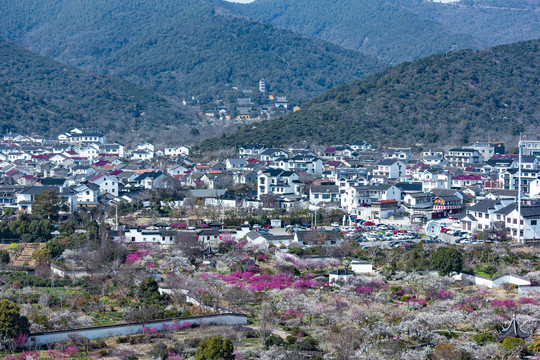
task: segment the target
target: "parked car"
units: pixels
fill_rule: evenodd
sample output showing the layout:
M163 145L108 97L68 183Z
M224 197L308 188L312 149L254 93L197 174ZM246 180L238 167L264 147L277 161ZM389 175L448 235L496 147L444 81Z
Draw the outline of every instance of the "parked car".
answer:
M340 226L338 222L332 222L330 225L333 227L339 227Z

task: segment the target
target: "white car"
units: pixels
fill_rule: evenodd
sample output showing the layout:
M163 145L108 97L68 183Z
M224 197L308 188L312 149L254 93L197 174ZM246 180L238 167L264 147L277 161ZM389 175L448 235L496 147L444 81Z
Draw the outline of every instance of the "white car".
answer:
M339 227L339 223L337 222L332 222L330 225L333 227Z

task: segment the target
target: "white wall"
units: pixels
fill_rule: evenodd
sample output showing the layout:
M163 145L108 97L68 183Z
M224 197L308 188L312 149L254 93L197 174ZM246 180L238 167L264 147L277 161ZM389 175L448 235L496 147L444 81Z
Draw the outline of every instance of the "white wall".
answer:
M369 273L373 272L373 268L372 264L356 263L352 262L354 263L351 263L351 269L357 274Z
M205 316L173 319L148 322L144 324L132 324L114 325L91 328L69 330L65 331L57 331L31 335L27 343L29 345L44 345L69 340L69 336L75 334L82 336L90 340L107 337L118 336L122 336L138 334L143 332L143 327L151 328L158 327L158 331L163 331L162 325L165 324L171 326L177 323L182 324L189 322L194 325L226 325L230 326L247 325L247 316L240 314L218 314Z

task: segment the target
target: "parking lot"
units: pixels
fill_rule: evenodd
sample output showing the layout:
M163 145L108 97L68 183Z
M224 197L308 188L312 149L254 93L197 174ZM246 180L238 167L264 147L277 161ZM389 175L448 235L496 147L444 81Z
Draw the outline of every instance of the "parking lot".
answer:
M372 247L392 248L409 247L420 241L424 240L428 243L437 243L462 245L471 244L479 244L484 242L473 240L471 234L451 229L445 229L434 239L427 238L423 226L413 225L403 221L399 221L392 223L387 222L383 223L363 222L362 225L354 226L323 226L316 228L319 230L336 231L340 231L344 238L353 240L358 242L360 246L365 249ZM262 229L266 235L284 235L288 234L287 229L281 228L276 228L272 229ZM295 231L305 231L308 229L300 228L296 228Z

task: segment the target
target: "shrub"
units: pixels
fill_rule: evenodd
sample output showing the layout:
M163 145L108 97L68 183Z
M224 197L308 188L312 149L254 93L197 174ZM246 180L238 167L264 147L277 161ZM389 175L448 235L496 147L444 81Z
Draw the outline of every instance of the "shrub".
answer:
M8 264L10 261L10 256L8 251L6 250L0 250L0 263L4 264Z
M457 360L467 360L471 358L463 351L457 348L456 345L446 342L440 341L434 348L432 355L433 359L438 360L454 359Z
M287 343L287 344L291 345L295 343L296 341L296 337L292 336L293 335L288 335L285 340Z
M117 343L120 344L124 343L128 343L130 339L128 336L121 336L117 338Z
M319 341L314 338L310 336L307 336L295 342L294 346L297 350L304 351L318 351Z
M28 320L25 316L21 316L19 312L19 306L14 303L4 299L5 300L0 300L0 335L10 338L14 338L20 334L29 334L30 324Z
M153 348L150 353L151 354L153 358L164 360L168 358L169 351L166 345L162 343L157 343Z
M453 272L461 272L463 265L463 255L457 249L449 247L440 247L431 255L431 264L433 269L438 271L442 275L447 275Z
M278 336L274 335L270 335L265 341L264 345L266 349L267 349L273 346L279 346L283 345L284 342L282 338Z
M206 339L202 341L195 355L195 360L234 360L235 357L233 353L235 349L231 340L226 338L225 339L219 336L215 336Z
M148 275L141 283L139 287L141 297L146 298L156 298L160 296L158 289L158 285L155 279L149 276Z
M490 333L482 333L472 336L473 341L475 341L478 345L482 346L490 342L496 342L496 338Z
M512 337L508 337L503 340L502 346L507 352L509 354L521 353L525 345L525 341L523 339Z

